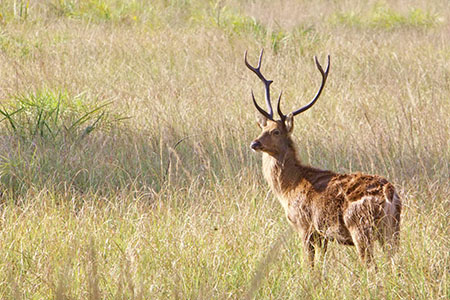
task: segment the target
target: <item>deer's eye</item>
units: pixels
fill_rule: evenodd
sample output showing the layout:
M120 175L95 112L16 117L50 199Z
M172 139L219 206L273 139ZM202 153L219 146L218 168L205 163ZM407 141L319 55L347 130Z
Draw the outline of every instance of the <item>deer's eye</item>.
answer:
M280 135L280 131L279 130L275 130L271 133L276 136Z

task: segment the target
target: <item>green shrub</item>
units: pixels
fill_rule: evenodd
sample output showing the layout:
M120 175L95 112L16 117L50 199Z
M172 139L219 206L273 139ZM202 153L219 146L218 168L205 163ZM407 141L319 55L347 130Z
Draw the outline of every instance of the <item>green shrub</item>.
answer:
M101 126L109 125L114 122L122 118L118 115L111 115L106 109L110 102L99 102L94 98L89 103L85 93L72 97L65 92L41 91L13 97L7 104L0 108L0 113L3 117L0 121L0 123L6 123L9 130L13 133L24 138L33 138L37 136L44 138L50 138L54 139L63 135L67 135L83 137L90 133L95 129Z

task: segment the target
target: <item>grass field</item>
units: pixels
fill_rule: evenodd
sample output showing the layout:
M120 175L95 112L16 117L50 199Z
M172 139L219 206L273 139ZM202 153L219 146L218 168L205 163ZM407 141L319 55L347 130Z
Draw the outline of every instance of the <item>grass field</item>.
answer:
M298 1L90 0L0 1L0 299L404 299L450 299L450 201L450 11L447 0L397 1ZM306 164L342 172L361 171L383 175L395 184L404 202L400 251L391 262L376 248L377 271L361 266L354 248L331 244L324 262L311 271L304 262L299 236L290 231L282 209L261 176L261 156L250 151L249 144L259 133L250 94L251 88L263 104L263 86L245 67L242 54L248 49L250 62L255 64L261 47L265 50L262 72L275 81L271 88L275 96L283 89L285 113L309 102L321 81L312 59L315 54L324 65L327 53L331 55L331 72L323 94L314 108L296 118L294 134L301 160Z

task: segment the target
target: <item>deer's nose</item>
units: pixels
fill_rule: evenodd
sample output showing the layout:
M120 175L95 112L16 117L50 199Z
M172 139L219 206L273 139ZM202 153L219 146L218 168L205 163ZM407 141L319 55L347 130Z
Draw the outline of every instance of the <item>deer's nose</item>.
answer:
M254 150L258 150L260 149L262 145L261 144L258 140L256 140L252 142L250 146L251 149Z

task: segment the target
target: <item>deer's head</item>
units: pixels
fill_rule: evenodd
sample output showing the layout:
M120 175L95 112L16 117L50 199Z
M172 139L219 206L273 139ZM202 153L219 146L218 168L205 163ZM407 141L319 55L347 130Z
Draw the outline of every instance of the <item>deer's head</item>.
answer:
M274 120L270 96L270 84L274 81L265 79L260 70L263 53L263 49L261 51L258 64L256 68L250 65L247 60L247 52L245 52L245 63L247 67L257 75L264 84L265 88L265 98L268 111L263 110L257 103L254 96L253 91L251 92L253 103L260 114L257 120L258 124L262 130L262 132L258 138L253 141L250 146L252 150L265 152L273 156L277 156L293 143L289 136L293 130L294 121L294 117L313 106L321 94L328 76L330 64L330 57L328 54L328 62L325 72L315 56L314 58L316 65L322 76L322 82L320 87L314 98L306 105L286 115L283 114L280 107L280 104L282 93L279 94L277 105L277 112L280 118L279 120Z

